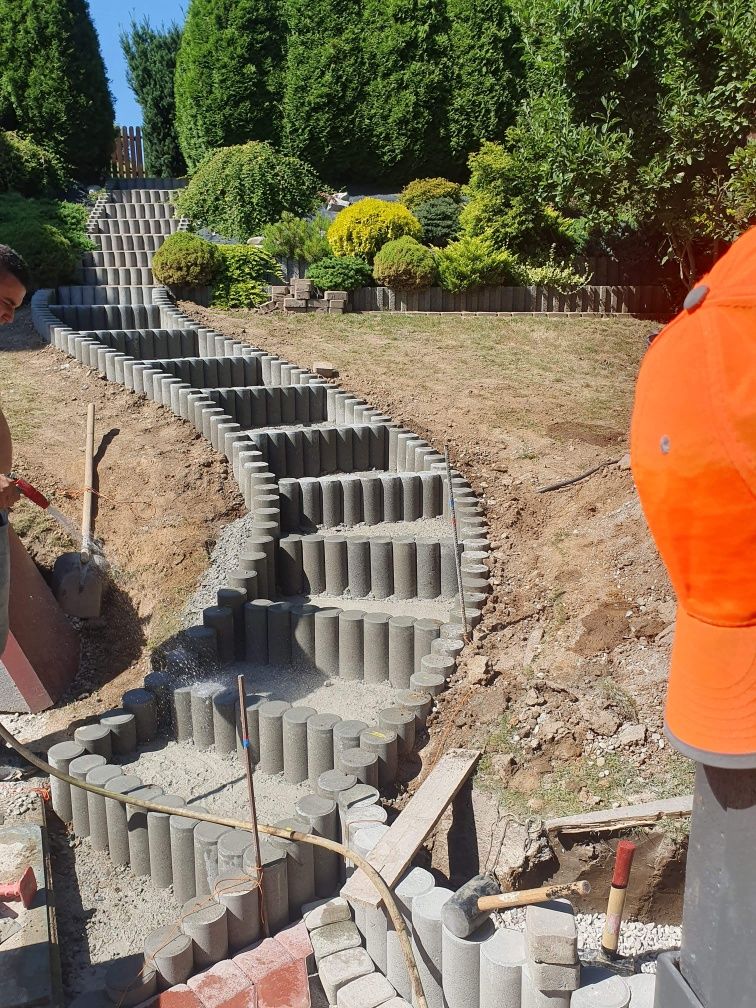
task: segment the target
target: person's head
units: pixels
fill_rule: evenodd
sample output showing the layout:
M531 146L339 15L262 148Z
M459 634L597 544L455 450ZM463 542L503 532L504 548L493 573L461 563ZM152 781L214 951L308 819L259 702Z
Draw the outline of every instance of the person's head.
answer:
M30 285L30 275L28 267L22 257L14 250L8 246L0 244L0 324L5 324L13 321L15 312L21 305Z

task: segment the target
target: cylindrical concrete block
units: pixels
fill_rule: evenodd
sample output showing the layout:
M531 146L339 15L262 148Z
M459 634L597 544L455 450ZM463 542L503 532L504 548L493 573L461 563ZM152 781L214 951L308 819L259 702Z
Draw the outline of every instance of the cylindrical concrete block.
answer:
M303 536L302 543L303 590L310 595L322 594L326 590L325 567L324 536L316 535Z
M377 754L360 748L353 748L344 751L340 754L339 765L343 772L354 774L360 782L379 788L379 763Z
M198 820L182 816L171 816L169 825L170 833L171 858L174 895L180 905L196 894L194 843L194 830L198 824ZM202 806L193 806L202 810Z
M368 827L377 826L381 828L381 832L373 834L374 842L385 833L388 816L385 808L376 803L361 805L354 805L348 808L340 810L340 815L343 845L350 849L361 853L356 843L356 835ZM375 843L369 846L362 846L366 854ZM362 844L366 843L365 837ZM350 860L349 865L353 865Z
M290 479L281 479L278 484L279 488L280 501L282 534L286 535L297 531L300 525L301 515L301 494L298 480Z
M307 604L293 606L291 613L291 629L292 637L291 642L292 664L305 672L315 667L315 615L318 607Z
M362 731L369 726L363 721L355 719L347 719L339 722L335 725L333 730L334 752L334 767L340 771L340 757L342 752L359 746L359 738Z
M390 617L387 613L371 612L365 612L363 626L364 642L363 646L364 654L363 670L365 683L376 683L386 681L389 676L389 625Z
M387 943L388 917L383 907L375 908L367 907L363 916L363 921L366 950L380 972L385 975L387 970Z
M253 766L259 765L260 760L259 710L266 701L262 696L255 694L247 694L245 700L246 704L248 737ZM239 715L239 707L237 698L235 718L237 741L237 756L241 759L243 755L243 747L241 719Z
M522 969L527 957L524 934L519 931L502 928L495 930L493 935L480 945L480 1008L492 1004L499 1005L503 1008L521 1008L522 976Z
M214 628L201 625L195 625L185 629L181 635L181 639L185 653L184 662L191 663L192 667L204 671L218 664L218 650L217 633Z
M352 786L338 794L337 803L342 816L352 808L363 807L375 804L379 801L380 795L377 788L365 785L361 783L356 783Z
M434 472L424 472L420 474L421 492L421 507L422 517L428 519L442 515L442 486L441 481Z
M382 731L396 734L399 753L403 755L408 755L413 751L416 732L416 720L414 714L400 707L396 706L382 709L378 713L378 721L379 727Z
M176 687L173 691L170 699L172 730L177 742L183 742L193 738L193 732L191 710L191 685Z
M322 506L322 518L324 527L333 527L343 523L343 503L342 484L339 479L323 480L321 488Z
M87 793L84 789L74 787L71 792L72 817L74 833L80 837L89 836L90 828L89 824L88 803ZM106 761L104 756L85 754L70 761L68 774L80 781L85 782L89 772L97 767L105 765Z
M351 426L337 427L336 435L337 471L344 473L348 473L354 471L353 457L353 429Z
M491 938L495 930L493 922L489 919L468 938L458 938L442 925L442 958L443 970L442 985L444 1001L448 1008L480 1008L480 965L482 944Z
M364 673L364 612L360 610L345 610L340 613L338 618L339 634L339 676L344 679L353 680L363 679Z
M441 911L443 906L453 893L449 888L435 887L414 898L412 904L412 946L421 982L429 1008L443 1008L442 978L442 934ZM486 1006L493 1008L499 1004L498 998L494 998L491 1002L485 1002Z
M419 619L415 621L414 632L414 671L417 672L421 671L421 661L424 656L431 654L432 642L440 636L440 622L429 619Z
M124 865L129 863L129 849L126 805L114 799L106 799L105 803L109 853L111 862L115 865ZM140 778L134 775L125 775L112 779L109 783L108 790L120 794L125 795L142 787L142 782Z
M265 548L247 545L240 555L239 560L240 567L255 573L256 577L256 590L258 598L268 599L275 595L274 572L274 564L270 559Z
M339 673L339 622L340 610L333 608L321 608L315 613L315 646L316 670L327 678L335 678Z
M352 444L353 466L355 471L359 472L368 470L370 467L370 429L369 425L358 424L352 428Z
M184 983L192 975L194 963L192 939L180 931L177 923L156 929L146 936L144 954L146 963L156 970L158 990L166 990L175 985Z
M382 498L383 520L386 522L394 523L402 520L401 484L397 476L393 474L385 474L380 476L380 480L382 489Z
M409 599L417 596L417 561L415 540L405 537L394 538L392 551L393 563L393 579L394 595L399 599Z
M194 897L182 905L182 926L184 933L192 939L195 968L202 969L228 958L229 945L226 907L219 903L209 903L205 897Z
M441 655L456 660L461 653L464 647L464 641L460 639L440 637L432 643L431 655Z
M375 537L370 540L369 546L370 552L370 587L373 597L377 599L387 598L394 594L393 567L393 545L392 540L386 537Z
M93 849L101 851L108 849L107 819L106 817L105 798L92 792L85 792L87 800L90 831L90 839ZM123 776L121 767L105 764L92 769L87 775L86 782L107 789L111 780Z
M326 594L334 596L340 596L344 595L349 584L348 565L348 550L346 537L341 536L327 536L324 540Z
M396 705L413 714L416 719L416 730L423 729L433 706L433 697L429 694L423 691L401 690L395 694Z
M383 495L380 477L376 475L374 476L360 477L362 502L362 519L366 525L377 525L383 521Z
M283 714L283 748L284 778L287 782L296 784L305 781L308 776L308 764L307 725L308 720L317 714L314 708L303 706L291 706Z
M212 698L213 720L213 733L216 752L220 754L230 754L236 752L236 709L238 702L238 693L231 688L214 693Z
M428 693L434 698L447 689L447 683L445 678L441 673L421 671L412 675L410 679L410 688L415 691Z
M311 531L323 523L321 485L318 478L306 477L299 481L301 490L301 520L303 529Z
M378 788L383 791L393 786L396 780L398 761L398 739L395 732L369 728L362 732L360 736L360 749L377 754L379 761L379 773Z
M272 603L266 599L258 599L246 604L244 608L245 620L245 655L247 662L256 665L265 665L268 661L268 620L267 611Z
M287 873L289 920L297 920L301 915L301 906L314 900L315 888L313 845L302 841L287 840L279 837L269 837L270 841L273 846L286 852L287 858ZM310 833L309 822L297 817L279 820L275 825L279 828L291 829L304 833Z
M171 854L170 817L167 813L151 812L147 812L147 832L151 881L158 888L165 889L173 883L172 861ZM186 804L184 799L179 796L169 794L160 796L159 804L174 808L180 808Z
M289 909L287 863L287 856L285 851L273 845L270 837L262 836L260 840L260 851L263 873L262 883L266 916L271 935L275 934L289 923ZM254 851L251 846L244 855L244 872L254 880L258 877Z
M145 963L143 953L125 956L110 963L105 974L105 993L109 1002L122 1008L130 1008L152 998L156 990L156 971Z
M334 756L333 733L335 725L342 720L339 716L327 713L319 714L315 713L307 719L306 729L307 733L307 766L308 778L313 789L317 788L317 783L321 775L334 768Z
M253 834L245 830L237 829L231 829L223 833L219 839L217 851L219 876L225 873L234 873L239 874L243 869L243 860L245 852L254 842Z
M221 687L217 683L200 682L194 684L191 688L192 733L195 745L199 750L206 750L214 743L213 701L215 694L221 691Z
M283 714L292 707L289 703L282 701L269 701L261 706L259 710L260 760L260 771L268 776L282 772L284 768L283 749Z
M235 651L235 632L233 611L228 606L214 606L203 609L203 624L216 630L218 643L218 653L221 663L228 663L234 661Z
M431 873L421 868L411 868L396 886L394 892L398 907L412 937L412 911L414 900L434 888L435 882ZM412 999L412 990L409 976L396 931L389 922L387 938L387 977L399 994L410 1003ZM475 993L476 1001L478 987L476 978Z
M139 745L144 745L151 741L157 733L158 727L157 704L154 695L145 689L133 689L126 692L122 698L122 708L135 716L136 725L137 741Z
M150 875L150 859L147 823L147 811L131 805L126 805L126 812L129 854L129 862L135 875ZM161 787L145 786L130 792L130 796L146 801L158 800L164 792Z
M219 871L218 864L218 845L221 838L225 833L229 832L229 828L211 822L199 821L194 831L195 887L197 896L207 896L212 890Z
M133 752L136 748L137 740L136 719L133 713L122 709L115 709L104 714L100 719L100 723L110 730L112 751L116 755L123 755Z
M354 787L357 783L356 777L352 774L346 774L339 770L336 769L327 771L320 775L317 782L317 794L324 798L329 798L338 802L341 795Z
M350 537L347 541L348 573L348 580L350 593L353 598L362 598L370 594L371 586L371 573L370 544L367 538Z
M219 873L214 888L214 892L220 904L226 908L229 946L231 952L237 952L251 945L260 938L260 902L257 881L243 880L240 869Z
M288 666L291 660L291 604L286 602L275 602L267 608L268 622L268 664L279 666Z
M110 728L101 724L81 726L74 731L74 741L83 747L88 754L102 756L106 761L112 757L112 745Z
M455 549L453 541L449 542L442 542L440 545L440 574L441 596L444 598L453 598L458 592L458 584L455 557Z
M423 599L436 599L441 593L440 545L437 541L419 540L416 544L417 578L417 597Z
M358 477L348 476L343 478L341 482L342 490L343 524L347 526L357 525L363 521L362 496L362 490L361 483Z
M419 520L422 516L422 506L420 478L415 473L401 475L402 493L403 517L404 521L412 521Z
M335 841L339 837L337 806L335 801L315 795L308 795L298 800L295 807L297 816L307 822L310 830L314 834ZM340 877L339 857L336 853L314 846L313 851L315 886L315 895L320 898L331 897L338 888Z
M302 549L302 537L297 534L288 536L280 541L278 553L278 579L281 590L284 595L296 595L301 594L303 586Z
M394 689L409 689L410 678L414 670L414 622L410 617L394 616L389 621L389 680Z
M77 743L68 741L55 744L48 751L47 757L50 764L56 769L68 774L71 762L85 755L84 747ZM71 787L67 782L61 781L51 776L50 780L52 807L55 812L64 823L68 823L72 821Z
M421 672L432 673L436 673L442 675L447 682L457 666L453 657L443 654L433 653L425 656L421 659Z

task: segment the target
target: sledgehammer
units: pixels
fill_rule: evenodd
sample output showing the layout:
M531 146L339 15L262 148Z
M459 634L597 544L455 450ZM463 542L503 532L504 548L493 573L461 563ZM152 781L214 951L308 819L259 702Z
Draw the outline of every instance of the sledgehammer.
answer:
M21 901L25 908L29 908L37 892L37 885L34 872L31 867L27 867L20 879L17 883L11 884L0 884L0 902Z
M491 912L541 903L549 900L576 895L587 895L590 891L590 884L586 881L560 885L554 885L507 893L502 893L494 875L484 874L473 878L456 892L442 907L442 922L452 934L460 938L466 938L480 926Z

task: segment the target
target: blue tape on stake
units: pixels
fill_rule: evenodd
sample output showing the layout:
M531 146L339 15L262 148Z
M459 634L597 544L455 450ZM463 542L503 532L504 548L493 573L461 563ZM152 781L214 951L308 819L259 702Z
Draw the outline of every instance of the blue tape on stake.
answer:
M246 749L250 747L250 741L247 737L242 740L242 745L244 749Z

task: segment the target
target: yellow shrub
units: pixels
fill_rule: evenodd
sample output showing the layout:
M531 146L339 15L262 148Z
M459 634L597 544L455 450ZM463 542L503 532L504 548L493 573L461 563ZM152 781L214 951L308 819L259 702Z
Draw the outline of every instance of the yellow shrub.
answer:
M415 216L405 207L395 202L382 201L374 198L365 198L341 211L332 223L327 235L330 246L336 256L358 256L372 263L376 254L387 242L405 235L418 239L422 234L422 226Z

